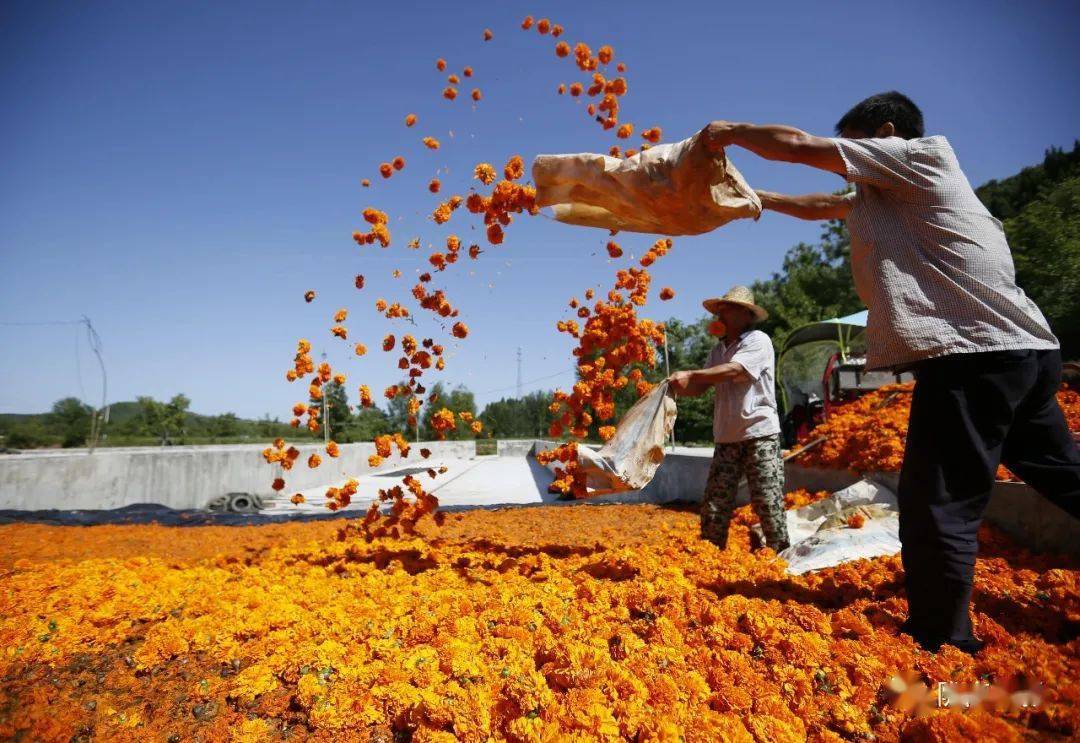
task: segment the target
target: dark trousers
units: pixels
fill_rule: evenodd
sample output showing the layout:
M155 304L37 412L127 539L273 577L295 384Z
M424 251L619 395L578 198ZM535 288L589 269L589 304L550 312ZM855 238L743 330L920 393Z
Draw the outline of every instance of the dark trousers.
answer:
M898 496L900 511L899 529L909 608L908 629L925 646L946 642L965 649L975 646L969 615L978 532L1000 461L1037 491L1076 518L1080 518L1080 455L1055 396L1061 377L1060 351L1021 350L944 356L919 363L915 370L916 379Z

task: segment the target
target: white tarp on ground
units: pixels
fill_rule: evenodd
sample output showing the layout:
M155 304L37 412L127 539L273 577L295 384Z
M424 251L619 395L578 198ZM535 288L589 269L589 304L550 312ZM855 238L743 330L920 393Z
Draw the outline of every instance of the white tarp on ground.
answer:
M625 159L590 153L536 156L532 169L538 206L552 206L556 220L570 224L615 230L673 235L693 235L708 232L734 219L759 216L762 209L759 197L723 153L708 152L700 133L683 141L656 146Z
M789 574L800 574L858 559L895 554L901 550L898 532L898 509L895 493L879 484L868 480L862 480L818 502L786 513L791 546L779 554L787 561ZM866 519L860 528L847 527L847 519L856 512Z

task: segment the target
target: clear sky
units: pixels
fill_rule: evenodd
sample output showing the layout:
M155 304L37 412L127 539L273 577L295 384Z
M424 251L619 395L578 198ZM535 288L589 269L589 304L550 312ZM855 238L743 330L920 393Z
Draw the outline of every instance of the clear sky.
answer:
M668 141L688 136L713 118L792 124L823 135L855 101L893 87L910 95L924 110L928 132L947 135L974 185L1010 175L1080 135L1080 57L1075 44L1080 8L1076 2L738 3L481 3L263 2L60 2L9 0L0 6L0 324L91 318L103 339L112 401L186 393L196 412L287 416L292 402L306 396L283 380L298 337L306 337L350 374L350 398L361 381L378 390L397 379L392 358L376 350L360 361L327 333L334 310L350 307L350 336L375 348L389 325L371 306L375 298L404 299L428 251L407 251L406 240L441 241L449 231L424 220L436 202L424 185L440 169L445 193L466 193L472 164L546 152L605 151L615 139L586 118L580 103L554 94L558 83L581 79L571 62L554 57L552 39L518 28L527 12L563 24L569 43L610 44L630 68L622 118L642 127L661 125ZM445 287L473 332L450 350L444 380L468 385L482 403L515 393L516 349L522 347L526 391L571 382L570 344L553 329L569 298L589 286L608 287L616 267L603 251L607 233L519 217L502 245L445 273ZM818 238L819 226L769 214L758 222L735 223L706 236L682 239L654 268L654 287L673 286L676 300L650 303L643 314L658 319L700 317L700 299L777 271L789 246ZM0 412L37 412L70 394L96 403L97 369L75 326L0 325ZM842 184L838 177L733 151L730 156L753 186L782 191L833 190ZM471 64L484 100L444 102L434 60L441 55L455 72ZM390 212L395 245L358 249L349 238L368 205ZM448 226L468 243L483 238L475 219L462 209ZM408 159L405 171L382 183L376 165L399 154ZM623 234L623 247L639 256L652 239ZM426 152L418 140L428 133L444 141L439 152ZM358 271L369 279L363 293L351 287ZM422 120L413 130L401 123L410 110ZM320 293L311 306L301 300L308 287Z

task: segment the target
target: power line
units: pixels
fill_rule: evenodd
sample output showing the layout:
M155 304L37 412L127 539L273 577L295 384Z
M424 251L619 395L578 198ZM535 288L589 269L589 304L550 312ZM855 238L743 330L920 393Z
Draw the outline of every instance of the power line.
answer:
M521 388L537 382L571 373L575 373L575 369L571 368L541 377L526 381L521 383ZM506 387L498 388L477 393L483 395L492 394L498 392L506 391L517 388L519 385L511 385Z

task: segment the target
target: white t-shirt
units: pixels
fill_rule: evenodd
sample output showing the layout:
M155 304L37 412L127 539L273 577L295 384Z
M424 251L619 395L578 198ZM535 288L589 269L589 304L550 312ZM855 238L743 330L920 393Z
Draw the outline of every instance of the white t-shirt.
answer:
M744 381L723 382L715 385L715 396L713 422L714 442L719 443L731 443L780 433L775 392L775 354L771 340L763 331L750 330L743 333L735 344L728 345L723 338L710 354L706 368L730 362L739 363L752 378Z

